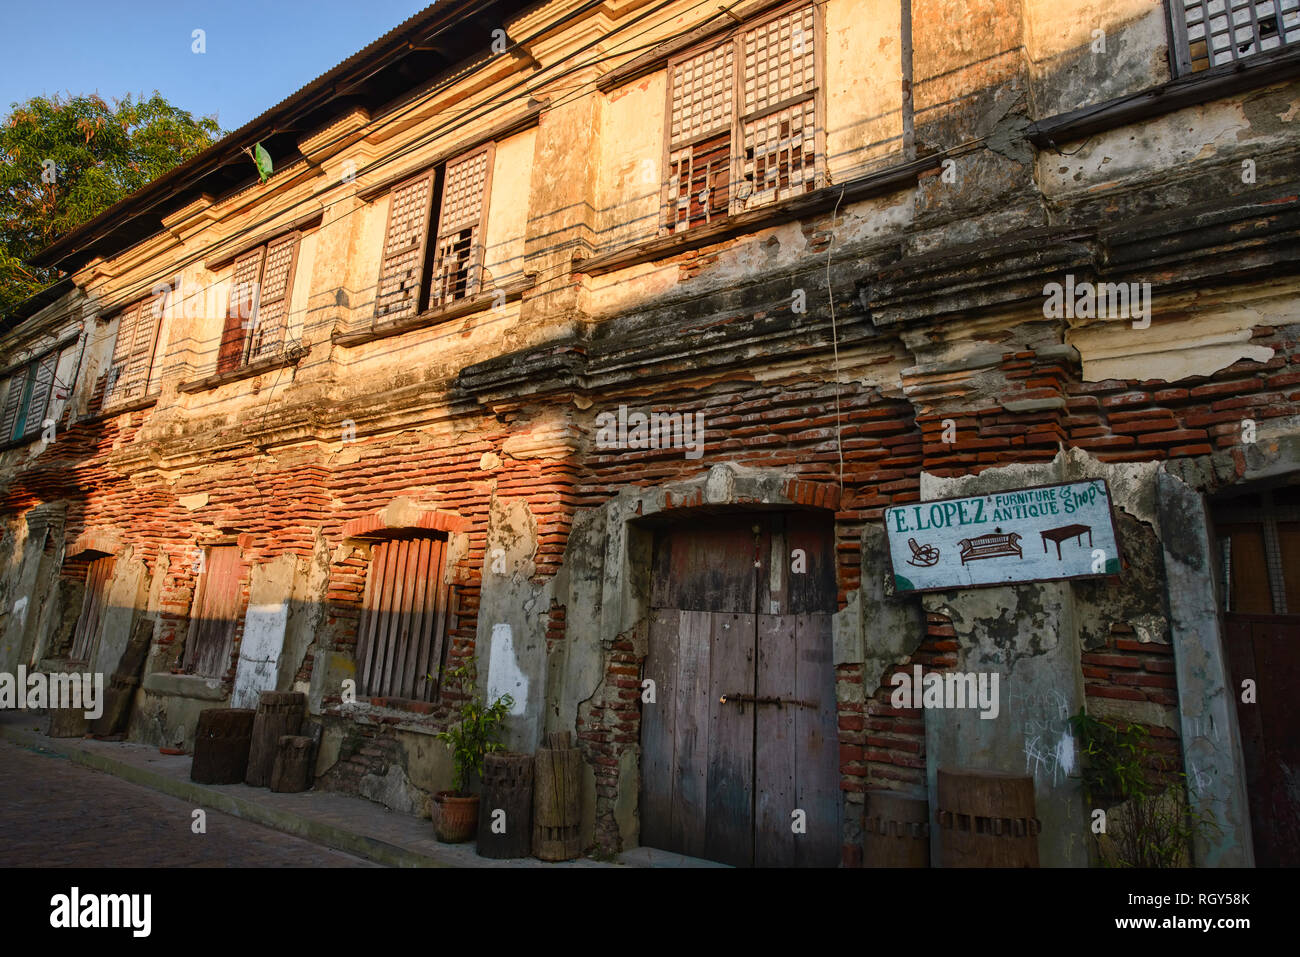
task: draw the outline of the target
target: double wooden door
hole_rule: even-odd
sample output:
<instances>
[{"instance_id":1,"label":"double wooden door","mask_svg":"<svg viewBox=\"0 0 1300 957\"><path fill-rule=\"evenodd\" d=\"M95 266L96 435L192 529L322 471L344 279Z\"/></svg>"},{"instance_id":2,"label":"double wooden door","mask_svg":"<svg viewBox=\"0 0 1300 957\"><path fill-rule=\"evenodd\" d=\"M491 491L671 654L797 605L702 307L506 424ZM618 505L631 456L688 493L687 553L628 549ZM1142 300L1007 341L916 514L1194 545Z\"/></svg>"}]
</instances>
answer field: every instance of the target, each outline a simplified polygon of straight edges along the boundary
<instances>
[{"instance_id":1,"label":"double wooden door","mask_svg":"<svg viewBox=\"0 0 1300 957\"><path fill-rule=\"evenodd\" d=\"M641 844L739 866L836 866L841 852L841 810L832 633L836 596L832 522L818 513L764 513L708 518L661 530L656 536L648 655L643 676L654 681L654 702L642 703Z\"/></svg>"}]
</instances>

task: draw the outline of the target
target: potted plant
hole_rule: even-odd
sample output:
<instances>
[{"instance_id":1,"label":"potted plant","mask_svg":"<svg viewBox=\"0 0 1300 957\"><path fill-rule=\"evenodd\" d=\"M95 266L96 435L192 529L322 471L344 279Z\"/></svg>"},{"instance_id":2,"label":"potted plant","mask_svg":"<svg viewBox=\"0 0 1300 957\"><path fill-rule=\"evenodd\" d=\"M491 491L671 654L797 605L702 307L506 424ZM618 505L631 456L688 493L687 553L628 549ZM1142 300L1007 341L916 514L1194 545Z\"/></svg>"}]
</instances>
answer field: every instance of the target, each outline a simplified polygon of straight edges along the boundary
<instances>
[{"instance_id":1,"label":"potted plant","mask_svg":"<svg viewBox=\"0 0 1300 957\"><path fill-rule=\"evenodd\" d=\"M477 692L475 662L473 658L467 658L462 665L449 673L449 678L466 694L459 710L460 722L436 736L451 749L454 766L453 790L436 792L434 799L439 809L437 829L438 839L446 843L460 843L470 840L477 832L479 795L469 793L471 780L482 775L485 754L504 749L499 740L505 716L514 706L513 697L506 693L487 705Z\"/></svg>"}]
</instances>

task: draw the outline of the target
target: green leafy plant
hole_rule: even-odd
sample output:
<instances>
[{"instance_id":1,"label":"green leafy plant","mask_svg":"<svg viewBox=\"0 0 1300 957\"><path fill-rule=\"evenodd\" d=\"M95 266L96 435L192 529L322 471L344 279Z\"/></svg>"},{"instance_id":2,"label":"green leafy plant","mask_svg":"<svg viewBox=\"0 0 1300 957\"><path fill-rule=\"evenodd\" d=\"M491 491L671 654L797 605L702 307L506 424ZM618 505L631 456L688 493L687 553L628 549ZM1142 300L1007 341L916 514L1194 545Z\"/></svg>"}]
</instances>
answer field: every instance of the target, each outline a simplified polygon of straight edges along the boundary
<instances>
[{"instance_id":1,"label":"green leafy plant","mask_svg":"<svg viewBox=\"0 0 1300 957\"><path fill-rule=\"evenodd\" d=\"M1092 808L1104 804L1108 810L1106 834L1094 834L1100 857L1107 866L1123 867L1162 868L1188 866L1190 846L1196 837L1221 830L1207 807L1193 813L1186 798L1185 775L1177 774L1173 783L1152 778L1153 763L1158 765L1157 774L1166 774L1167 768L1148 746L1149 733L1142 725L1112 723L1092 717L1082 709L1069 720L1082 754L1081 778L1085 797Z\"/></svg>"},{"instance_id":2,"label":"green leafy plant","mask_svg":"<svg viewBox=\"0 0 1300 957\"><path fill-rule=\"evenodd\" d=\"M498 697L489 705L476 691L477 680L475 658L469 657L447 675L466 696L459 710L460 722L436 736L451 749L454 766L454 791L459 796L464 796L472 776L481 776L486 754L504 749L499 740L505 718L514 705L514 699L509 693Z\"/></svg>"}]
</instances>

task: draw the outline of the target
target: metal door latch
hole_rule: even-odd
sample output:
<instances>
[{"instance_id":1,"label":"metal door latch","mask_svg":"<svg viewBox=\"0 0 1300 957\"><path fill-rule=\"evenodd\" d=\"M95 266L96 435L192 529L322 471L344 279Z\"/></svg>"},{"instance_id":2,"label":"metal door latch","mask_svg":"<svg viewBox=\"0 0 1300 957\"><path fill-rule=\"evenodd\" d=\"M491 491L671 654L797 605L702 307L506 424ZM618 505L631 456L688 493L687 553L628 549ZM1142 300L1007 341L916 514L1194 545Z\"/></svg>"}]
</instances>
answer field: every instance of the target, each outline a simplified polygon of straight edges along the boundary
<instances>
[{"instance_id":1,"label":"metal door latch","mask_svg":"<svg viewBox=\"0 0 1300 957\"><path fill-rule=\"evenodd\" d=\"M758 696L743 693L723 694L720 699L720 703L724 704L731 703L739 703L742 713L746 702L757 704L773 704L780 708L788 705L811 708L815 709L819 707L818 703L800 699L784 698L777 696Z\"/></svg>"}]
</instances>

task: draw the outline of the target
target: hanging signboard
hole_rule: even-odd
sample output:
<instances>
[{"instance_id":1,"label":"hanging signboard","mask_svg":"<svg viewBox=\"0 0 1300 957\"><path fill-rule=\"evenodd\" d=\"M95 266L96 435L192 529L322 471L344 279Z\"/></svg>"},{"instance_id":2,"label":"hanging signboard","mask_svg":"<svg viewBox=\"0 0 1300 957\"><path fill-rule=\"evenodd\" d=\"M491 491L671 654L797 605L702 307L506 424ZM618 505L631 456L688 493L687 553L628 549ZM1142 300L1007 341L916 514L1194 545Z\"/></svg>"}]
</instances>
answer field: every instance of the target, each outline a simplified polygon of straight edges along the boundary
<instances>
[{"instance_id":1,"label":"hanging signboard","mask_svg":"<svg viewBox=\"0 0 1300 957\"><path fill-rule=\"evenodd\" d=\"M1108 489L1102 479L915 503L885 509L884 515L896 592L903 593L1116 575L1122 567Z\"/></svg>"}]
</instances>

